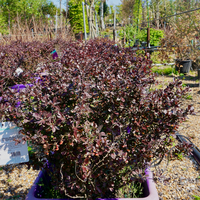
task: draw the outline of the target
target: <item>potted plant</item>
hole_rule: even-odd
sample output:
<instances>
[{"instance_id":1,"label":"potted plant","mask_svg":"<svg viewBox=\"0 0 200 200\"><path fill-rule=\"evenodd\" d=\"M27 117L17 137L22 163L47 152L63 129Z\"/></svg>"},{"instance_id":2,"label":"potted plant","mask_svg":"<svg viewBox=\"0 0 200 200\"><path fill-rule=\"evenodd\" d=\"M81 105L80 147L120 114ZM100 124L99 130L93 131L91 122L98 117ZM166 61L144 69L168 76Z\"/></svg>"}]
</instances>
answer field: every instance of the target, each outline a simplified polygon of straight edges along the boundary
<instances>
[{"instance_id":1,"label":"potted plant","mask_svg":"<svg viewBox=\"0 0 200 200\"><path fill-rule=\"evenodd\" d=\"M165 36L162 41L162 48L161 52L162 52L164 58L166 58L168 55L169 51L171 55L174 54L175 58L175 66L176 70L180 73L187 73L192 69L198 68L194 64L199 61L198 60L199 53L197 41L196 42L195 38L199 33L198 28L197 30L198 24L198 18L195 13L186 13L180 17L177 17L176 20L172 20L172 22L173 26L165 31ZM184 12L183 11L188 9L188 3L186 2L182 6L180 12Z\"/></svg>"},{"instance_id":2,"label":"potted plant","mask_svg":"<svg viewBox=\"0 0 200 200\"><path fill-rule=\"evenodd\" d=\"M25 71L24 81L30 84L35 83L18 92L14 89L4 88L5 84L1 82L0 121L11 121L21 128L24 135L22 139L30 141L37 151L37 155L44 164L43 169L49 178L48 190L39 194L43 198L47 199L56 197L61 199L76 198L86 198L90 199L103 198L116 198L120 189L132 183L144 180L151 181L144 171L151 166L151 162L156 158L162 160L172 142L171 136L175 136L175 132L180 122L184 120L188 112L192 111L191 106L184 110L179 107L181 97L187 92L187 88L182 88L181 82L177 81L170 83L165 89L149 90L150 86L155 83L154 75L151 71L151 61L143 55L138 55L129 48L122 48L116 45L111 41L103 39L94 39L86 43L72 42L67 46L61 61L52 61L46 62L41 72L45 70L48 75L39 81L33 80L33 71ZM17 108L15 105L20 99L20 104ZM179 145L177 149L184 150Z\"/></svg>"},{"instance_id":3,"label":"potted plant","mask_svg":"<svg viewBox=\"0 0 200 200\"><path fill-rule=\"evenodd\" d=\"M154 199L154 200L158 199L158 195L154 181L153 177L153 173L148 169L146 169L145 173L148 178L147 177L146 181L141 184L141 187L139 191L140 192L139 194L144 197L136 198L134 198L134 194L137 195L138 190L134 193L134 189L132 192L130 189L130 192L125 194L125 197L133 197L134 200L141 200L145 199L146 200L150 200ZM45 187L49 188L49 177L45 171L41 171L33 184L33 185L29 191L28 196L27 194L26 200L35 200L44 199L44 198L41 198L41 194L43 194L48 190L45 190ZM60 196L57 194L55 194L55 196ZM46 199L44 200L49 200L47 199L45 198ZM120 199L122 198L117 198ZM58 199L57 197L56 199ZM136 189L136 186L135 187Z\"/></svg>"}]
</instances>

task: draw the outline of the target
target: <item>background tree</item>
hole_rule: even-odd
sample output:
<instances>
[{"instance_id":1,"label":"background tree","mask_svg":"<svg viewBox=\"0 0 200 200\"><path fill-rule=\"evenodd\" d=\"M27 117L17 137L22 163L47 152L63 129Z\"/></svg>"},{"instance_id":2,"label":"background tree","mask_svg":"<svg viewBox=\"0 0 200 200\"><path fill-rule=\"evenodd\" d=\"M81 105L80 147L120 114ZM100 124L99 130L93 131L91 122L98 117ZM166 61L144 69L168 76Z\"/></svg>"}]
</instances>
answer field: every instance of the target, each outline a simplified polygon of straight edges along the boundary
<instances>
[{"instance_id":1,"label":"background tree","mask_svg":"<svg viewBox=\"0 0 200 200\"><path fill-rule=\"evenodd\" d=\"M137 31L138 31L142 20L142 0L135 0L133 8L133 9L132 13L133 11L132 19L129 20L131 20L130 23L137 27Z\"/></svg>"},{"instance_id":2,"label":"background tree","mask_svg":"<svg viewBox=\"0 0 200 200\"><path fill-rule=\"evenodd\" d=\"M130 23L129 18L132 19L133 17L133 11L135 3L135 0L121 0L121 15L122 13L124 23Z\"/></svg>"},{"instance_id":3,"label":"background tree","mask_svg":"<svg viewBox=\"0 0 200 200\"><path fill-rule=\"evenodd\" d=\"M54 17L56 14L56 10L58 10L58 8L51 2L49 3L47 3L43 5L42 6L41 10L42 8L42 12L44 16L49 15L52 17Z\"/></svg>"},{"instance_id":4,"label":"background tree","mask_svg":"<svg viewBox=\"0 0 200 200\"><path fill-rule=\"evenodd\" d=\"M103 16L105 17L109 15L109 7L107 3L105 2L107 1L103 2ZM98 14L100 17L100 8L101 0L97 0L99 1L96 1L95 6L97 9Z\"/></svg>"},{"instance_id":5,"label":"background tree","mask_svg":"<svg viewBox=\"0 0 200 200\"><path fill-rule=\"evenodd\" d=\"M80 0L70 0L69 3L69 18L71 26L72 29L74 33L79 33L80 31L84 32L84 25L83 18L82 5L82 1ZM87 17L85 16L86 25L87 29L86 30L88 34L89 30L89 29Z\"/></svg>"},{"instance_id":6,"label":"background tree","mask_svg":"<svg viewBox=\"0 0 200 200\"><path fill-rule=\"evenodd\" d=\"M4 16L3 16L1 12L0 13L0 35L3 34L7 34L8 32L8 30L6 20Z\"/></svg>"},{"instance_id":7,"label":"background tree","mask_svg":"<svg viewBox=\"0 0 200 200\"><path fill-rule=\"evenodd\" d=\"M29 0L0 0L0 7L1 13L4 19L4 23L8 26L8 29L11 29L14 23L18 23L21 22L21 24L25 24L30 27L32 23L41 22L41 18L42 20L43 21L48 21L48 18L45 16L49 14L52 18L55 14L56 8L54 4L52 2L48 2L48 0L33 0L35 1Z\"/></svg>"}]
</instances>

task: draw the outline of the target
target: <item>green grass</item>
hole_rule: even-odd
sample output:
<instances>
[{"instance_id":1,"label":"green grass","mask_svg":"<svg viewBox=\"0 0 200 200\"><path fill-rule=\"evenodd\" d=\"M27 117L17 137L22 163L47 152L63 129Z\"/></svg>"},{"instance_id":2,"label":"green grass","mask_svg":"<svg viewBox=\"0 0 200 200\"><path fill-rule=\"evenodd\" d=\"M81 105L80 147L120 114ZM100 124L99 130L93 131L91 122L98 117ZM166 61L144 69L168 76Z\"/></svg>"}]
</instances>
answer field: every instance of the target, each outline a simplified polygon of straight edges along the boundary
<instances>
[{"instance_id":1,"label":"green grass","mask_svg":"<svg viewBox=\"0 0 200 200\"><path fill-rule=\"evenodd\" d=\"M184 80L184 76L186 76L182 73L179 74L178 71L177 71L172 67L158 68L160 67L152 67L152 72L157 73L160 75L165 75L172 76L173 74L178 75L182 77Z\"/></svg>"},{"instance_id":2,"label":"green grass","mask_svg":"<svg viewBox=\"0 0 200 200\"><path fill-rule=\"evenodd\" d=\"M162 68L154 67L150 70L152 70L152 72L157 73L160 75L173 75L171 74L175 71L172 67Z\"/></svg>"}]
</instances>

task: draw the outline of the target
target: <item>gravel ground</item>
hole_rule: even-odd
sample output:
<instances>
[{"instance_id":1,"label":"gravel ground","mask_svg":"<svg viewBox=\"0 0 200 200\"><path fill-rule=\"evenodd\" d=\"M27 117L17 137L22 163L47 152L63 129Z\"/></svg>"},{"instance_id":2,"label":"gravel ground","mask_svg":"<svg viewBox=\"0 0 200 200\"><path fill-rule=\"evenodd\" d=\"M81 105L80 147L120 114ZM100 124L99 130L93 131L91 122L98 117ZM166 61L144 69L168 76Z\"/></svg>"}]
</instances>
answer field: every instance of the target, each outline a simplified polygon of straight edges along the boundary
<instances>
[{"instance_id":1,"label":"gravel ground","mask_svg":"<svg viewBox=\"0 0 200 200\"><path fill-rule=\"evenodd\" d=\"M163 160L161 164L156 168L152 168L154 174L158 170L163 172L162 176L156 181L156 186L161 200L187 200L194 199L193 195L197 195L200 196L200 179L197 178L200 176L200 167L192 157L185 157L170 162L166 169L167 160ZM39 170L28 169L28 166L25 164L18 164L14 165L4 166L0 168L0 200L13 199L21 200L25 200L27 193L37 176L39 172ZM190 94L193 99L186 99L183 101L183 105L193 104L195 109L196 115L189 115L187 121L182 123L179 129L179 133L184 135L190 138L195 145L200 148L200 89L198 84L195 80L195 74L192 76L188 76L183 82L187 84L192 88ZM164 86L167 82L172 80L174 78L168 77L158 77L158 79L162 81Z\"/></svg>"},{"instance_id":2,"label":"gravel ground","mask_svg":"<svg viewBox=\"0 0 200 200\"><path fill-rule=\"evenodd\" d=\"M5 200L9 199L9 200L13 199L20 200L25 200L25 198L34 181L38 175L39 171L40 170L33 170L32 168L28 169L28 165L24 164L14 164L16 165L11 165L3 166L0 171L0 198L1 200Z\"/></svg>"},{"instance_id":3,"label":"gravel ground","mask_svg":"<svg viewBox=\"0 0 200 200\"><path fill-rule=\"evenodd\" d=\"M156 181L156 186L161 200L187 200L194 199L193 195L200 196L200 179L197 177L200 177L200 167L194 159L190 156L188 157L184 157L174 161L170 161L167 167L167 160L163 160L161 164L159 165L157 169L152 168L155 174L157 170L159 170L163 172L162 176ZM180 125L178 132L183 135L189 137L192 142L200 149L200 88L196 78L196 74L194 72L193 75L184 77L183 83L190 86L191 91L190 92L190 96L191 98L183 100L183 105L181 105L185 107L188 105L193 105L195 110L196 115L189 115L187 120ZM161 76L162 77L157 77L159 81L163 82L163 85L168 84L166 83L170 81L174 78Z\"/></svg>"}]
</instances>

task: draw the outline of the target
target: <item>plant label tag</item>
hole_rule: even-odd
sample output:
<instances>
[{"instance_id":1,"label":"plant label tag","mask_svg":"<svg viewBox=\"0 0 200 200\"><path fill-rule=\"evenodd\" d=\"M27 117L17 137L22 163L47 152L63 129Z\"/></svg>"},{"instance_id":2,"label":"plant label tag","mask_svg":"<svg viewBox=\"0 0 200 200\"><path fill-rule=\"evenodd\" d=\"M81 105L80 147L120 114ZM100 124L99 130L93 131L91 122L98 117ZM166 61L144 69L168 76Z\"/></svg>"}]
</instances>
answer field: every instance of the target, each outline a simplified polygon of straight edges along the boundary
<instances>
[{"instance_id":1,"label":"plant label tag","mask_svg":"<svg viewBox=\"0 0 200 200\"><path fill-rule=\"evenodd\" d=\"M21 163L27 162L29 161L29 157L27 145L27 142L24 143L24 144L21 142L16 145L14 140L17 139L21 140L23 136L24 135L18 132L22 129L18 127L13 123L11 122L0 122L0 165L3 165Z\"/></svg>"}]
</instances>

